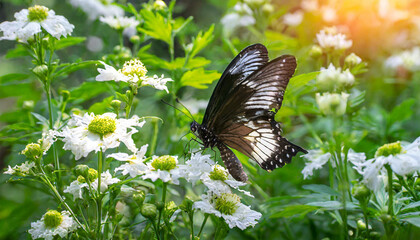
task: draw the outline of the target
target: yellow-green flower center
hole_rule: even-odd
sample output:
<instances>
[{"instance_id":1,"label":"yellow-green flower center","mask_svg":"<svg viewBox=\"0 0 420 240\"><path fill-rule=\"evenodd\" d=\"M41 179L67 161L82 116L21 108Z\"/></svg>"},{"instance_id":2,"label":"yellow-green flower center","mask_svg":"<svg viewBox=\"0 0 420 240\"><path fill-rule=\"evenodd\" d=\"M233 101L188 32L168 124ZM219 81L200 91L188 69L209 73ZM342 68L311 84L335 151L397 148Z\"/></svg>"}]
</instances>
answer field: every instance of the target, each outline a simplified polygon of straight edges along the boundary
<instances>
[{"instance_id":1,"label":"yellow-green flower center","mask_svg":"<svg viewBox=\"0 0 420 240\"><path fill-rule=\"evenodd\" d=\"M38 159L41 155L42 157L43 152L40 145L36 143L29 143L31 144L26 145L25 149L21 152L23 154L29 159L33 160Z\"/></svg>"},{"instance_id":2,"label":"yellow-green flower center","mask_svg":"<svg viewBox=\"0 0 420 240\"><path fill-rule=\"evenodd\" d=\"M59 226L62 222L63 221L63 217L60 212L59 212L55 210L49 210L44 216L44 223L47 229L48 228L55 228Z\"/></svg>"},{"instance_id":3,"label":"yellow-green flower center","mask_svg":"<svg viewBox=\"0 0 420 240\"><path fill-rule=\"evenodd\" d=\"M34 22L34 21L39 22L44 21L48 16L48 11L49 9L43 6L37 5L28 8L29 13L28 14L28 20Z\"/></svg>"},{"instance_id":4,"label":"yellow-green flower center","mask_svg":"<svg viewBox=\"0 0 420 240\"><path fill-rule=\"evenodd\" d=\"M210 172L209 177L213 180L217 180L224 181L228 179L228 175L224 169L219 165L215 165L212 172Z\"/></svg>"},{"instance_id":5,"label":"yellow-green flower center","mask_svg":"<svg viewBox=\"0 0 420 240\"><path fill-rule=\"evenodd\" d=\"M85 183L86 181L86 180L83 176L79 175L77 178L77 181L80 183Z\"/></svg>"},{"instance_id":6,"label":"yellow-green flower center","mask_svg":"<svg viewBox=\"0 0 420 240\"><path fill-rule=\"evenodd\" d=\"M375 154L375 157L384 156L396 155L404 152L404 151L399 140L398 142L386 144L382 146L379 148L378 149Z\"/></svg>"},{"instance_id":7,"label":"yellow-green flower center","mask_svg":"<svg viewBox=\"0 0 420 240\"><path fill-rule=\"evenodd\" d=\"M115 119L112 118L107 116L95 116L93 120L89 123L88 128L89 131L93 133L95 133L101 136L101 137L112 133L116 130L116 123Z\"/></svg>"},{"instance_id":8,"label":"yellow-green flower center","mask_svg":"<svg viewBox=\"0 0 420 240\"><path fill-rule=\"evenodd\" d=\"M176 166L176 159L172 156L166 155L155 159L151 164L154 169L157 170L162 170L169 171L175 168Z\"/></svg>"},{"instance_id":9,"label":"yellow-green flower center","mask_svg":"<svg viewBox=\"0 0 420 240\"><path fill-rule=\"evenodd\" d=\"M89 168L88 173L88 177L90 182L91 182L98 178L98 174L97 170L93 169L94 168Z\"/></svg>"},{"instance_id":10,"label":"yellow-green flower center","mask_svg":"<svg viewBox=\"0 0 420 240\"><path fill-rule=\"evenodd\" d=\"M238 195L230 193L222 193L221 195L216 197L214 200L216 210L217 210L223 214L228 215L232 215L236 211L238 207L238 203L240 203L240 199Z\"/></svg>"},{"instance_id":11,"label":"yellow-green flower center","mask_svg":"<svg viewBox=\"0 0 420 240\"><path fill-rule=\"evenodd\" d=\"M127 76L138 76L139 78L143 77L147 74L147 70L143 63L141 61L137 59L133 59L124 63L122 70L121 68L121 73Z\"/></svg>"}]
</instances>

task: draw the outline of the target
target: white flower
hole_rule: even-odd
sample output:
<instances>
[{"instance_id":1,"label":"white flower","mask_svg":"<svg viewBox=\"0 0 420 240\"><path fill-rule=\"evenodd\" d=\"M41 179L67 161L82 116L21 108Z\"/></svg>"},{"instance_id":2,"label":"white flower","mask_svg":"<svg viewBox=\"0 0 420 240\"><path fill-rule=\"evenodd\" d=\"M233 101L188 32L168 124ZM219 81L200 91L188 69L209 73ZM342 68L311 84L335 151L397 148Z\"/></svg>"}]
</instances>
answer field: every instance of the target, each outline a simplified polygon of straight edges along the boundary
<instances>
[{"instance_id":1,"label":"white flower","mask_svg":"<svg viewBox=\"0 0 420 240\"><path fill-rule=\"evenodd\" d=\"M69 212L67 211L58 212L54 210L49 210L41 219L35 222L31 223L31 229L28 231L31 235L33 239L42 238L46 240L53 240L54 236L58 235L62 238L66 237L68 233L75 231L78 227L76 221L71 217Z\"/></svg>"},{"instance_id":2,"label":"white flower","mask_svg":"<svg viewBox=\"0 0 420 240\"><path fill-rule=\"evenodd\" d=\"M115 148L119 146L122 141L125 144L127 148L133 152L138 151L131 136L139 131L134 127L142 127L146 121L141 121L137 115L129 119L117 119L115 113L107 113L95 116L92 112L91 114L86 113L83 117L74 114L67 125L58 135L64 139L61 140L65 143L63 149L67 150L71 150L77 160L82 157L86 157L89 153L93 151L97 152L101 150L104 151L111 148Z\"/></svg>"},{"instance_id":3,"label":"white flower","mask_svg":"<svg viewBox=\"0 0 420 240\"><path fill-rule=\"evenodd\" d=\"M88 184L84 182L85 183L80 182L77 180L76 180L72 182L71 183L68 187L65 188L63 192L72 194L75 201L77 199L81 199L83 198L82 196L83 192L83 188L88 188Z\"/></svg>"},{"instance_id":4,"label":"white flower","mask_svg":"<svg viewBox=\"0 0 420 240\"><path fill-rule=\"evenodd\" d=\"M410 50L407 50L400 53L392 56L387 59L384 64L387 69L397 70L399 67L403 67L408 70L413 72L415 71L419 71L420 69L420 47L415 47Z\"/></svg>"},{"instance_id":5,"label":"white flower","mask_svg":"<svg viewBox=\"0 0 420 240\"><path fill-rule=\"evenodd\" d=\"M164 78L164 77L163 73L160 78L159 76L155 75L152 77L148 77L144 78L141 84L142 86L146 86L146 85L154 87L156 89L160 90L164 90L168 93L169 93L166 83L169 81L174 81L170 78Z\"/></svg>"},{"instance_id":6,"label":"white flower","mask_svg":"<svg viewBox=\"0 0 420 240\"><path fill-rule=\"evenodd\" d=\"M331 153L328 152L326 153L319 149L314 149L316 150L309 150L307 154L303 155L303 156L307 161L303 170L302 171L303 176L304 174L304 179L307 179L308 177L313 175L314 170L322 168L331 158ZM352 164L356 166L356 170L358 169L360 165L364 163L366 159L366 157L364 153L356 153L354 150L350 149L349 150L347 154L347 161L351 162ZM345 158L345 154L341 152L341 158L343 159ZM331 161L332 167L336 167L334 161Z\"/></svg>"},{"instance_id":7,"label":"white flower","mask_svg":"<svg viewBox=\"0 0 420 240\"><path fill-rule=\"evenodd\" d=\"M385 165L389 165L393 172L401 176L405 176L419 171L420 169L420 137L410 144L402 144L399 142L388 144L386 144L378 149L377 153L375 158L368 160L364 163L360 165L358 172L363 175L363 180L370 189L377 191L383 181L384 176L386 176Z\"/></svg>"},{"instance_id":8,"label":"white flower","mask_svg":"<svg viewBox=\"0 0 420 240\"><path fill-rule=\"evenodd\" d=\"M45 155L52 145L56 140L56 135L57 137L58 132L54 130L47 130L49 131L44 131L42 134L42 138L38 140L38 143L40 144L42 151L43 149L43 154Z\"/></svg>"},{"instance_id":9,"label":"white flower","mask_svg":"<svg viewBox=\"0 0 420 240\"><path fill-rule=\"evenodd\" d=\"M341 94L335 93L330 93L326 92L328 93L322 93L322 96L320 93L316 93L316 101L319 107L321 113L327 115L334 115L339 116L344 115L346 111L348 97L351 96L343 91Z\"/></svg>"},{"instance_id":10,"label":"white flower","mask_svg":"<svg viewBox=\"0 0 420 240\"><path fill-rule=\"evenodd\" d=\"M24 9L19 12L15 13L16 21L10 22L7 21L0 24L0 31L4 33L0 40L6 39L7 40L18 40L26 43L28 39L32 37L36 34L42 31L41 27L50 34L54 37L58 39L62 36L66 37L71 34L74 28L74 25L70 24L67 19L59 15L55 15L55 12L43 6L36 5L27 9Z\"/></svg>"},{"instance_id":11,"label":"white flower","mask_svg":"<svg viewBox=\"0 0 420 240\"><path fill-rule=\"evenodd\" d=\"M101 16L122 16L124 15L124 11L121 7L114 5L110 4L115 1L111 0L70 0L70 4L74 6L74 7L78 7L82 9L82 11L86 13L88 16L90 20L94 20L100 17Z\"/></svg>"},{"instance_id":12,"label":"white flower","mask_svg":"<svg viewBox=\"0 0 420 240\"><path fill-rule=\"evenodd\" d=\"M329 6L323 6L322 8L321 6L321 11L322 17L325 22L332 22L336 20L337 18L337 14L335 9Z\"/></svg>"},{"instance_id":13,"label":"white flower","mask_svg":"<svg viewBox=\"0 0 420 240\"><path fill-rule=\"evenodd\" d=\"M34 167L35 167L35 163L33 162L29 162L27 161L21 164L22 165L17 165L13 167L9 166L8 165L8 170L3 173L5 174L20 176L24 176L28 175L30 170Z\"/></svg>"},{"instance_id":14,"label":"white flower","mask_svg":"<svg viewBox=\"0 0 420 240\"><path fill-rule=\"evenodd\" d=\"M350 66L354 66L360 64L362 61L362 59L354 53L352 53L348 55L345 59L345 63L349 64Z\"/></svg>"},{"instance_id":15,"label":"white flower","mask_svg":"<svg viewBox=\"0 0 420 240\"><path fill-rule=\"evenodd\" d=\"M311 11L315 11L318 10L318 0L302 0L301 5L302 9L309 12Z\"/></svg>"},{"instance_id":16,"label":"white flower","mask_svg":"<svg viewBox=\"0 0 420 240\"><path fill-rule=\"evenodd\" d=\"M184 165L179 165L179 170L182 175L182 177L193 184L199 180L200 180L202 175L207 172L208 173L212 171L212 167L215 163L211 158L210 160L210 155L203 155L199 152L194 154L192 154L191 159L187 161Z\"/></svg>"},{"instance_id":17,"label":"white flower","mask_svg":"<svg viewBox=\"0 0 420 240\"><path fill-rule=\"evenodd\" d=\"M301 11L297 11L293 13L288 13L283 16L283 23L286 25L291 26L295 26L300 25L303 19L303 12Z\"/></svg>"},{"instance_id":18,"label":"white flower","mask_svg":"<svg viewBox=\"0 0 420 240\"><path fill-rule=\"evenodd\" d=\"M255 24L256 20L253 16L253 12L252 11L248 5L244 3L237 3L234 7L232 12L224 16L221 20L221 22L225 31L228 35L234 32L237 28L249 26Z\"/></svg>"},{"instance_id":19,"label":"white flower","mask_svg":"<svg viewBox=\"0 0 420 240\"><path fill-rule=\"evenodd\" d=\"M213 214L218 217L223 217L226 222L229 226L231 228L237 227L243 230L250 226L254 226L258 223L257 220L261 218L262 214L250 209L250 207L245 205L241 203L239 198L237 195L229 193L225 193L218 195L208 192L207 195L202 195L202 200L194 203L193 206L194 209L199 209L206 213Z\"/></svg>"},{"instance_id":20,"label":"white flower","mask_svg":"<svg viewBox=\"0 0 420 240\"><path fill-rule=\"evenodd\" d=\"M108 186L116 183L120 182L120 179L116 178L113 178L108 169L107 171L102 173L101 176L101 188L100 186L101 193L105 192L108 188ZM98 179L96 179L92 184L92 188L96 190L98 187Z\"/></svg>"},{"instance_id":21,"label":"white flower","mask_svg":"<svg viewBox=\"0 0 420 240\"><path fill-rule=\"evenodd\" d=\"M147 169L142 177L144 179L149 179L154 182L158 179L160 179L164 182L171 182L174 184L179 184L179 178L182 177L182 171L178 167L178 156L172 156L166 155L161 157L153 156L151 161L147 163Z\"/></svg>"},{"instance_id":22,"label":"white flower","mask_svg":"<svg viewBox=\"0 0 420 240\"><path fill-rule=\"evenodd\" d=\"M109 25L111 27L117 30L123 30L123 34L126 36L130 37L136 33L136 28L140 23L141 22L137 21L135 17L117 16L108 16L104 17L100 17L100 21L105 23Z\"/></svg>"},{"instance_id":23,"label":"white flower","mask_svg":"<svg viewBox=\"0 0 420 240\"><path fill-rule=\"evenodd\" d=\"M97 68L98 72L100 73L96 78L97 81L123 81L135 86L151 86L159 90L164 90L168 93L168 88L166 87L166 83L173 80L169 78L164 78L164 74L159 77L155 75L151 77L146 76L147 70L143 63L137 59L133 59L125 62L123 68L119 70L117 70L113 67L101 62L105 67L105 69Z\"/></svg>"},{"instance_id":24,"label":"white flower","mask_svg":"<svg viewBox=\"0 0 420 240\"><path fill-rule=\"evenodd\" d=\"M322 30L317 34L316 35L317 40L320 46L325 49L344 50L350 48L352 45L352 40L347 40L345 35L343 34L337 33L337 32L336 28L332 27L334 28L326 28Z\"/></svg>"},{"instance_id":25,"label":"white flower","mask_svg":"<svg viewBox=\"0 0 420 240\"><path fill-rule=\"evenodd\" d=\"M341 89L347 87L349 87L353 85L355 81L355 78L351 72L347 69L343 72L340 67L336 68L331 62L328 68L324 68L322 67L316 79L316 85L318 89L318 90L325 91L331 91Z\"/></svg>"},{"instance_id":26,"label":"white flower","mask_svg":"<svg viewBox=\"0 0 420 240\"><path fill-rule=\"evenodd\" d=\"M129 174L132 178L144 173L147 169L147 165L143 162L145 159L144 155L145 156L147 149L148 145L147 144L143 146L142 146L139 151L132 155L129 155L125 153L117 153L111 154L106 157L110 157L115 159L119 161L124 161L129 162L120 166L115 169L115 172L120 171L122 171L122 174L125 175Z\"/></svg>"}]
</instances>

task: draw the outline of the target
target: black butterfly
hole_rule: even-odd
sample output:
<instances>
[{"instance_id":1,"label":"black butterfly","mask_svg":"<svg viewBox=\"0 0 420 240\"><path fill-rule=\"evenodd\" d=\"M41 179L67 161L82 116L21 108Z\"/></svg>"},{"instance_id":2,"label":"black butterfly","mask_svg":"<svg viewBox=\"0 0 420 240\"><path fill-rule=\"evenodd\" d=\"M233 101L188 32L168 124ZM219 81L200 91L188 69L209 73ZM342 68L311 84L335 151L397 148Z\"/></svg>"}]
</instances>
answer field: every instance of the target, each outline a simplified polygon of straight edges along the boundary
<instances>
[{"instance_id":1,"label":"black butterfly","mask_svg":"<svg viewBox=\"0 0 420 240\"><path fill-rule=\"evenodd\" d=\"M236 149L255 161L264 169L269 171L279 167L283 167L286 163L290 163L291 159L300 151L306 153L304 149L290 142L285 138L281 136L281 127L274 119L275 114L272 109L280 109L286 87L297 66L295 57L290 55L284 55L269 62L267 48L261 44L254 44L244 49L236 56L223 73L210 99L201 125L194 120L191 124L191 129L203 143L204 148L215 147L219 149L223 161L229 172L236 180L246 182L247 177L239 160L228 147Z\"/></svg>"}]
</instances>

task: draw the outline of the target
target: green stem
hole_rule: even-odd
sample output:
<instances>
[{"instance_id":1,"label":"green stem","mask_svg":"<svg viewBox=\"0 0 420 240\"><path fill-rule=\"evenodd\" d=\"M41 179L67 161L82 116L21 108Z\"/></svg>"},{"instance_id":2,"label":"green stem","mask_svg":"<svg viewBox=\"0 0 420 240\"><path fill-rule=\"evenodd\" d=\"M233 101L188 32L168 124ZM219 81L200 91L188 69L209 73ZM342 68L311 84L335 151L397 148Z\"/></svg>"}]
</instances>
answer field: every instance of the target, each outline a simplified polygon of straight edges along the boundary
<instances>
[{"instance_id":1,"label":"green stem","mask_svg":"<svg viewBox=\"0 0 420 240\"><path fill-rule=\"evenodd\" d=\"M47 98L49 115L49 127L52 131L54 129L53 126L54 126L53 113L52 105L51 94L50 83L46 82L44 88L45 86L45 90ZM61 189L61 180L60 165L57 152L56 149L56 145L54 142L52 145L53 158L55 167L56 175L56 183L57 189Z\"/></svg>"},{"instance_id":2,"label":"green stem","mask_svg":"<svg viewBox=\"0 0 420 240\"><path fill-rule=\"evenodd\" d=\"M162 199L163 208L159 210L158 220L157 225L157 229L159 233L160 231L160 222L162 214L162 213L165 209L165 205L167 188L167 183L165 182L163 182Z\"/></svg>"},{"instance_id":3,"label":"green stem","mask_svg":"<svg viewBox=\"0 0 420 240\"><path fill-rule=\"evenodd\" d=\"M153 126L153 135L151 143L150 151L149 156L151 156L155 153L157 141L158 133L159 131L158 120L153 120L152 124Z\"/></svg>"},{"instance_id":4,"label":"green stem","mask_svg":"<svg viewBox=\"0 0 420 240\"><path fill-rule=\"evenodd\" d=\"M206 212L205 217L201 226L199 232L197 236L199 238L202 232L207 221L209 217L209 213L208 215Z\"/></svg>"},{"instance_id":5,"label":"green stem","mask_svg":"<svg viewBox=\"0 0 420 240\"><path fill-rule=\"evenodd\" d=\"M360 204L362 204L361 208L362 206L362 210L366 226L366 235L368 238L369 234L369 222L367 212L367 202L369 201L367 201Z\"/></svg>"},{"instance_id":6,"label":"green stem","mask_svg":"<svg viewBox=\"0 0 420 240\"><path fill-rule=\"evenodd\" d=\"M419 200L417 195L413 190L411 187L410 188L404 178L398 175L397 176L401 185L406 189L416 202L417 201Z\"/></svg>"},{"instance_id":7,"label":"green stem","mask_svg":"<svg viewBox=\"0 0 420 240\"><path fill-rule=\"evenodd\" d=\"M158 230L154 221L152 221L152 225L155 232L155 234L158 240L160 240L160 235Z\"/></svg>"},{"instance_id":8,"label":"green stem","mask_svg":"<svg viewBox=\"0 0 420 240\"><path fill-rule=\"evenodd\" d=\"M334 189L334 169L331 162L331 158L328 162L329 170L329 183L331 188ZM331 200L334 200L334 196L331 196Z\"/></svg>"},{"instance_id":9,"label":"green stem","mask_svg":"<svg viewBox=\"0 0 420 240\"><path fill-rule=\"evenodd\" d=\"M388 175L388 192L389 196L388 207L388 213L391 217L392 216L394 215L393 208L393 194L392 183L393 181L392 176L393 176L391 167L387 164L385 167L387 171Z\"/></svg>"},{"instance_id":10,"label":"green stem","mask_svg":"<svg viewBox=\"0 0 420 240\"><path fill-rule=\"evenodd\" d=\"M102 205L101 186L101 175L102 171L103 153L101 148L100 151L98 153L98 177L97 196L96 202L97 204L97 230L96 228L97 234L97 239L102 239L101 234L102 214Z\"/></svg>"},{"instance_id":11,"label":"green stem","mask_svg":"<svg viewBox=\"0 0 420 240\"><path fill-rule=\"evenodd\" d=\"M194 238L194 225L193 216L194 218L193 212L190 213L189 211L188 215L190 220L191 236L191 240L195 239Z\"/></svg>"}]
</instances>

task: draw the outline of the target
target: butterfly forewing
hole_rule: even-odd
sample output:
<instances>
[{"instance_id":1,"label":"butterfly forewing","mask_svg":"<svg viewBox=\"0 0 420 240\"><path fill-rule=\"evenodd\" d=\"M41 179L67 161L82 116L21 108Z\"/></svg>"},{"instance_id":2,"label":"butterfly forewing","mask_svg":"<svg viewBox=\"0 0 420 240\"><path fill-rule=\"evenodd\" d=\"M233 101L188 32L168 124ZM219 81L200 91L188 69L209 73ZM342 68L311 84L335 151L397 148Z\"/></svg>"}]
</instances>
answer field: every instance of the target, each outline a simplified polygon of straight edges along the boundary
<instances>
[{"instance_id":1,"label":"butterfly forewing","mask_svg":"<svg viewBox=\"0 0 420 240\"><path fill-rule=\"evenodd\" d=\"M242 50L232 61L223 73L218 83L215 88L211 97L204 116L202 125L207 125L212 116L214 116L224 104L228 97L234 89L240 82L244 81L247 77L260 68L265 65L268 61L268 54L267 50L265 46L261 44L254 44Z\"/></svg>"}]
</instances>

